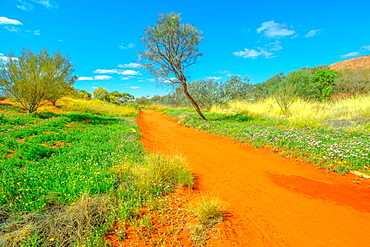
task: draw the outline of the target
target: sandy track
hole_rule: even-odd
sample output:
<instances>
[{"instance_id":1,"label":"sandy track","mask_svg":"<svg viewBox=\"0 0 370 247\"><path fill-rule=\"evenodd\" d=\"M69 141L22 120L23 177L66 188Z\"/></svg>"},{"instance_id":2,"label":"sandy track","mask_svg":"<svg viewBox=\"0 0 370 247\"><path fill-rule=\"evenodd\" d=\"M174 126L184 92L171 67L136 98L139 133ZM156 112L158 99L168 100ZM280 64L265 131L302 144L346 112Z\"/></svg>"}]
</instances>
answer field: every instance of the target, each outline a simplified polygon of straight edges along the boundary
<instances>
[{"instance_id":1,"label":"sandy track","mask_svg":"<svg viewBox=\"0 0 370 247\"><path fill-rule=\"evenodd\" d=\"M229 221L230 228L222 229L219 241L215 241L212 245L228 246L370 246L370 182L365 180L356 185L357 177L350 175L342 176L314 168L312 164L295 161L281 157L274 153L233 142L230 139L184 127L175 120L155 111L143 110L139 116L139 126L143 136L142 140L147 150L169 154L176 152L183 155L198 180L197 188L201 191L207 191L214 192L219 198L228 203L228 209L231 214Z\"/></svg>"}]
</instances>

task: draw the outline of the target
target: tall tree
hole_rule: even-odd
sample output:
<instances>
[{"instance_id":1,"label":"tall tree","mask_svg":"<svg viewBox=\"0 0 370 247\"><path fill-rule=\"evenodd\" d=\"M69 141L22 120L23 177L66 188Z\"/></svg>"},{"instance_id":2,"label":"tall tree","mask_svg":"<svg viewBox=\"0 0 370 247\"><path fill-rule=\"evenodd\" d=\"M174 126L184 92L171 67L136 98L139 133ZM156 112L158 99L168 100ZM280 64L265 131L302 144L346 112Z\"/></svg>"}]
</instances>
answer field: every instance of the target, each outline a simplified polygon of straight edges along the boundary
<instances>
[{"instance_id":1,"label":"tall tree","mask_svg":"<svg viewBox=\"0 0 370 247\"><path fill-rule=\"evenodd\" d=\"M51 102L52 102L53 105L56 105L57 100L58 100L63 96L69 95L73 95L75 94L75 90L72 84L74 82L78 79L77 78L75 75L70 81L69 83L66 83L65 80L57 80L53 83L52 84L48 94L45 98L47 100Z\"/></svg>"},{"instance_id":2,"label":"tall tree","mask_svg":"<svg viewBox=\"0 0 370 247\"><path fill-rule=\"evenodd\" d=\"M141 64L150 71L151 75L156 76L157 80L163 82L168 82L173 85L180 84L182 87L184 93L200 116L205 120L206 120L197 103L189 93L186 72L188 68L196 63L198 57L203 56L198 51L197 45L199 45L202 39L201 34L202 32L198 30L191 24L181 23L180 15L173 12L166 15L162 14L159 15L157 23L151 27L147 27L145 31L145 36L142 40L146 46L146 50L138 53L147 60L147 63Z\"/></svg>"},{"instance_id":3,"label":"tall tree","mask_svg":"<svg viewBox=\"0 0 370 247\"><path fill-rule=\"evenodd\" d=\"M92 93L94 99L100 99L98 100L108 101L108 102L110 101L109 94L107 90L101 87L99 87L95 89Z\"/></svg>"},{"instance_id":4,"label":"tall tree","mask_svg":"<svg viewBox=\"0 0 370 247\"><path fill-rule=\"evenodd\" d=\"M16 98L29 113L36 111L42 100L48 100L52 98L54 100L61 95L60 92L64 90L66 85L72 85L76 78L72 74L74 70L72 65L68 59L68 57L63 57L58 51L51 55L50 56L47 50L42 50L37 54L33 53L30 49L23 49L19 57L15 58L13 53L10 53L7 59L0 64L0 86L4 92Z\"/></svg>"},{"instance_id":5,"label":"tall tree","mask_svg":"<svg viewBox=\"0 0 370 247\"><path fill-rule=\"evenodd\" d=\"M134 100L135 98L134 96L128 93L121 93L117 91L113 91L108 94L109 97L112 102L119 102L123 103L127 101Z\"/></svg>"},{"instance_id":6,"label":"tall tree","mask_svg":"<svg viewBox=\"0 0 370 247\"><path fill-rule=\"evenodd\" d=\"M246 75L242 80L239 75L231 75L231 77L229 80L222 84L223 89L224 93L223 98L224 96L224 101L227 102L231 100L242 99L246 99L246 98L248 94L249 86L249 79Z\"/></svg>"}]
</instances>

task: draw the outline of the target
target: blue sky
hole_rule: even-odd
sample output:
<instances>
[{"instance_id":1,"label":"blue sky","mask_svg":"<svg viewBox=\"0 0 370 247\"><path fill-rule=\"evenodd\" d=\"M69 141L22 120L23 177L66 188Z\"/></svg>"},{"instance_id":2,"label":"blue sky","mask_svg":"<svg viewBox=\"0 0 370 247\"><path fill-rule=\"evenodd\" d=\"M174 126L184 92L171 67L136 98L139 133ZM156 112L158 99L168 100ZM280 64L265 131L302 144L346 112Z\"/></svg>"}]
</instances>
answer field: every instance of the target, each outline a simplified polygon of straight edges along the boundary
<instances>
[{"instance_id":1,"label":"blue sky","mask_svg":"<svg viewBox=\"0 0 370 247\"><path fill-rule=\"evenodd\" d=\"M359 56L370 55L370 1L366 0L340 1L324 0L316 1L246 1L240 0L218 1L199 0L175 1L156 1L144 0L129 1L107 0L103 1L49 0L0 0L0 60L11 51L17 56L23 48L31 47L36 52L46 47L50 52L59 51L64 55L68 55L75 68L75 74L80 78L73 86L91 92L97 87L102 87L110 91L126 92L138 97L168 94L168 87L158 87L151 76L145 71L137 67L138 57L137 51L144 51L144 46L140 39L144 34L145 27L155 24L159 13L180 12L184 23L190 23L203 32L204 39L198 49L205 55L199 59L199 63L189 71L190 80L213 78L220 81L226 81L231 74L249 77L252 84L263 82L281 71L287 73L301 68L333 63Z\"/></svg>"}]
</instances>

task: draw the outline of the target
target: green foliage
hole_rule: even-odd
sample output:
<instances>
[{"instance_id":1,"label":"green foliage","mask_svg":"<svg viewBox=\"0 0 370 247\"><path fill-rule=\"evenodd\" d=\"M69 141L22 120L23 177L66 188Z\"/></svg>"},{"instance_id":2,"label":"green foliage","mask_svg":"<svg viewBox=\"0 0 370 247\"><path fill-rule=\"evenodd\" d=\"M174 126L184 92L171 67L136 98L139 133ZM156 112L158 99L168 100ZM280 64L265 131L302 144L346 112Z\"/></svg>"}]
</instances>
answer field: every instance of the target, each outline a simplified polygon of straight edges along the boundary
<instances>
[{"instance_id":1,"label":"green foliage","mask_svg":"<svg viewBox=\"0 0 370 247\"><path fill-rule=\"evenodd\" d=\"M222 89L220 83L213 80L200 80L189 83L188 89L190 93L198 103L201 108L209 110L214 104L221 104L223 99L222 94ZM177 96L175 96L178 104L181 103L184 105L188 105L189 104L187 100L183 95L183 94L180 90L176 90Z\"/></svg>"},{"instance_id":2,"label":"green foliage","mask_svg":"<svg viewBox=\"0 0 370 247\"><path fill-rule=\"evenodd\" d=\"M291 87L295 87L296 93L297 96L305 99L314 97L312 96L314 88L314 75L307 69L302 69L300 70L294 71L285 76L284 81L287 84L293 86Z\"/></svg>"},{"instance_id":3,"label":"green foliage","mask_svg":"<svg viewBox=\"0 0 370 247\"><path fill-rule=\"evenodd\" d=\"M332 92L333 88L332 89L335 79L338 78L338 72L333 70L319 70L314 76L315 83L316 89L318 92L316 96L316 98L322 101L325 100L329 100L331 97Z\"/></svg>"},{"instance_id":4,"label":"green foliage","mask_svg":"<svg viewBox=\"0 0 370 247\"><path fill-rule=\"evenodd\" d=\"M282 72L270 78L265 82L259 84L253 85L251 85L251 99L253 102L261 100L273 95L276 89L276 85L280 84L283 81L284 77L284 73Z\"/></svg>"},{"instance_id":5,"label":"green foliage","mask_svg":"<svg viewBox=\"0 0 370 247\"><path fill-rule=\"evenodd\" d=\"M360 94L369 93L370 91L370 68L360 68L358 69L341 69L338 74L339 74L339 77L335 78L333 90L336 93L347 93L352 95L355 94Z\"/></svg>"},{"instance_id":6,"label":"green foliage","mask_svg":"<svg viewBox=\"0 0 370 247\"><path fill-rule=\"evenodd\" d=\"M113 91L108 94L109 97L111 102L123 103L129 101L134 100L135 98L134 96L128 93L121 93L117 91Z\"/></svg>"},{"instance_id":7,"label":"green foliage","mask_svg":"<svg viewBox=\"0 0 370 247\"><path fill-rule=\"evenodd\" d=\"M90 99L92 98L92 94L91 94L84 90L78 90L78 92L76 94L77 98L84 99Z\"/></svg>"},{"instance_id":8,"label":"green foliage","mask_svg":"<svg viewBox=\"0 0 370 247\"><path fill-rule=\"evenodd\" d=\"M189 92L198 103L201 108L208 110L214 105L218 105L223 104L231 100L246 99L251 96L250 91L251 86L248 84L249 80L247 77L242 80L239 76L235 75L231 75L231 77L228 81L221 83L211 79L206 80L202 80L196 81L189 83L188 88ZM161 103L173 106L190 106L190 103L185 96L180 88L175 88L172 93L165 96L160 99L160 103Z\"/></svg>"},{"instance_id":9,"label":"green foliage","mask_svg":"<svg viewBox=\"0 0 370 247\"><path fill-rule=\"evenodd\" d=\"M198 30L191 24L187 24L181 23L180 15L173 12L166 15L160 14L157 22L154 26L145 28L145 37L141 39L144 43L146 48L145 52L139 52L140 56L145 59L147 63L143 63L142 66L149 70L150 74L156 77L159 82L167 82L172 85L177 84L181 85L184 93L190 101L200 116L205 119L197 103L189 93L186 73L188 68L196 63L198 57L203 56L198 51L197 45L199 45L202 39L201 34L202 32Z\"/></svg>"},{"instance_id":10,"label":"green foliage","mask_svg":"<svg viewBox=\"0 0 370 247\"><path fill-rule=\"evenodd\" d=\"M134 183L137 188L141 193L148 194L160 194L167 193L178 187L187 187L192 188L194 184L194 178L192 174L188 171L185 165L183 160L178 157L163 157L155 154L151 154L144 157L144 164L132 166L130 170L133 175L135 179Z\"/></svg>"},{"instance_id":11,"label":"green foliage","mask_svg":"<svg viewBox=\"0 0 370 247\"><path fill-rule=\"evenodd\" d=\"M0 203L10 208L14 211L30 212L42 209L47 206L50 201L56 198L62 203L70 203L76 200L84 193L96 194L109 192L114 188L115 178L110 172L108 168L117 163L122 154L131 153L132 157L141 155L141 145L137 142L132 142L140 137L132 131L133 127L130 122L109 117L99 117L87 114L73 115L55 116L44 119L39 117L37 125L29 124L24 127L4 128L0 137L2 145L0 147L3 151L1 156L0 177L2 188L0 192ZM17 142L21 137L23 142ZM8 158L9 153L13 156Z\"/></svg>"},{"instance_id":12,"label":"green foliage","mask_svg":"<svg viewBox=\"0 0 370 247\"><path fill-rule=\"evenodd\" d=\"M72 74L74 70L72 64L69 62L68 57L63 57L58 51L51 55L50 56L47 50L42 50L37 54L33 53L30 49L23 49L20 58L15 58L13 53L9 54L8 59L0 64L0 86L4 92L16 98L28 112L32 113L39 107L41 100L50 100L55 103L56 100L60 98L67 86L73 84L76 79Z\"/></svg>"},{"instance_id":13,"label":"green foliage","mask_svg":"<svg viewBox=\"0 0 370 247\"><path fill-rule=\"evenodd\" d=\"M223 93L222 98L223 102L227 102L233 100L235 100L246 99L249 89L249 79L250 78L246 77L242 80L239 75L231 75L231 78L225 82L221 84Z\"/></svg>"},{"instance_id":14,"label":"green foliage","mask_svg":"<svg viewBox=\"0 0 370 247\"><path fill-rule=\"evenodd\" d=\"M165 158L155 155L145 156L136 121L137 112L128 116L126 107L118 106L124 110L125 114L100 116L89 113L74 112L59 114L50 113L28 114L16 114L6 109L0 119L0 199L0 245L9 246L105 246L102 236L119 220L129 220L135 217L138 208L147 206L148 201L170 191L177 186L193 187L194 179L179 159ZM81 102L89 104L95 100ZM144 169L144 173L133 172ZM147 184L142 182L148 177ZM157 181L156 185L151 181Z\"/></svg>"},{"instance_id":15,"label":"green foliage","mask_svg":"<svg viewBox=\"0 0 370 247\"><path fill-rule=\"evenodd\" d=\"M250 98L252 102L256 102L267 98L274 95L280 86L283 86L287 83L295 85L298 97L305 99L314 99L318 98L316 85L313 76L318 72L322 70L327 70L328 66L324 65L308 68L303 68L299 70L290 72L286 77L282 72L272 77L265 82L258 84L254 85L250 85Z\"/></svg>"},{"instance_id":16,"label":"green foliage","mask_svg":"<svg viewBox=\"0 0 370 247\"><path fill-rule=\"evenodd\" d=\"M99 87L95 89L92 94L94 99L98 99L100 100L109 102L109 100L110 100L108 91L101 87Z\"/></svg>"},{"instance_id":17,"label":"green foliage","mask_svg":"<svg viewBox=\"0 0 370 247\"><path fill-rule=\"evenodd\" d=\"M175 83L186 82L185 70L191 65L195 64L197 58L202 55L198 51L197 46L203 38L200 36L202 32L198 30L191 24L185 24L181 23L180 15L173 12L166 15L162 14L159 15L157 23L151 27L147 27L145 31L145 37L142 39L147 49L139 54L148 61L142 65L149 70L151 74L157 77L159 81L163 82L168 80L171 83ZM174 76L177 79L173 79Z\"/></svg>"}]
</instances>

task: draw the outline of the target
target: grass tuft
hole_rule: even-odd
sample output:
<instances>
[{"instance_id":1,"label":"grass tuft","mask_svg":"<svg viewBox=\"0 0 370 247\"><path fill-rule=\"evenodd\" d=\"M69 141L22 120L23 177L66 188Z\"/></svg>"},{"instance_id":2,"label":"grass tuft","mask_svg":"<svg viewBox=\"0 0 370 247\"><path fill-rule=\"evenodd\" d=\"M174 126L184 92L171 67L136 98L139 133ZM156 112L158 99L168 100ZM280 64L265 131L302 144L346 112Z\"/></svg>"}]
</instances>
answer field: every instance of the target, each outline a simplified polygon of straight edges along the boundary
<instances>
[{"instance_id":1,"label":"grass tuft","mask_svg":"<svg viewBox=\"0 0 370 247\"><path fill-rule=\"evenodd\" d=\"M91 233L96 226L104 223L109 217L113 210L113 206L109 204L106 196L100 196L92 197L88 195L84 195L74 204L69 206L59 205L49 208L42 214L33 213L21 216L9 221L11 223L4 225L1 229L0 242L0 246L15 246L27 240L32 238L32 233L43 236L38 242L39 245L56 246L71 246L75 244L86 244Z\"/></svg>"},{"instance_id":2,"label":"grass tuft","mask_svg":"<svg viewBox=\"0 0 370 247\"><path fill-rule=\"evenodd\" d=\"M135 179L135 185L137 186L138 190L145 194L146 193L154 193L160 194L169 192L178 187L185 187L192 188L194 184L194 178L192 174L188 171L184 162L179 156L162 156L155 154L149 154L145 157L143 165L136 165L131 167L131 172Z\"/></svg>"},{"instance_id":3,"label":"grass tuft","mask_svg":"<svg viewBox=\"0 0 370 247\"><path fill-rule=\"evenodd\" d=\"M193 211L201 225L206 228L211 228L218 223L222 222L224 218L225 212L225 208L224 203L220 201L217 197L216 197L209 194L205 195L202 195L199 202L194 207Z\"/></svg>"}]
</instances>

